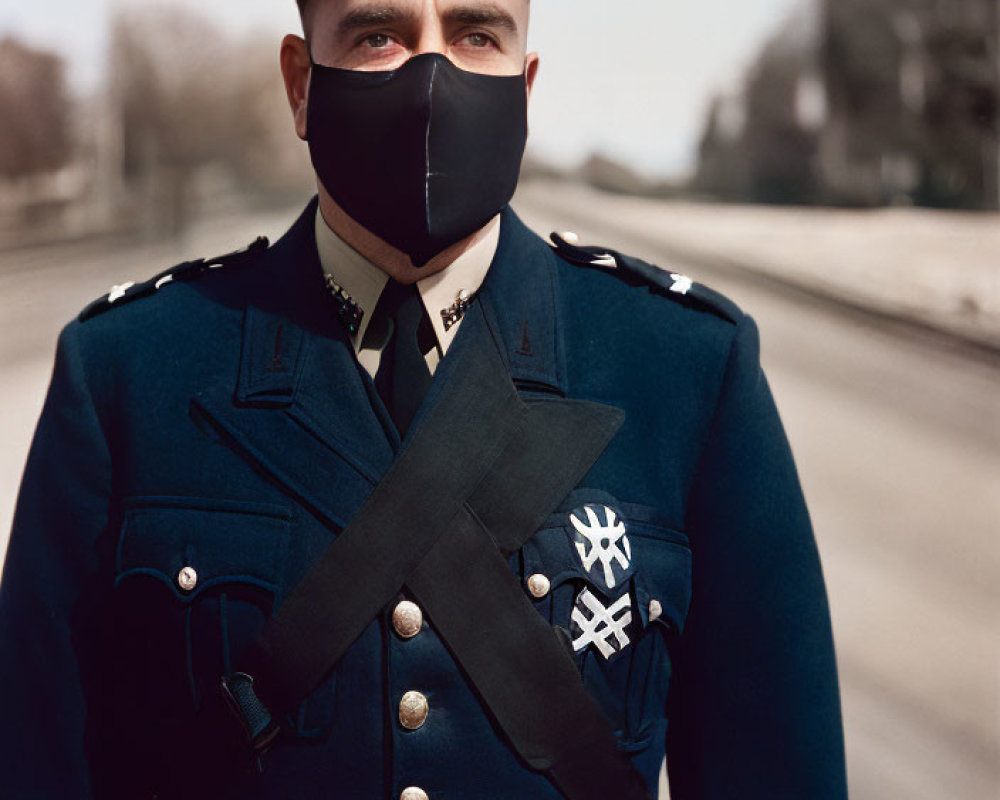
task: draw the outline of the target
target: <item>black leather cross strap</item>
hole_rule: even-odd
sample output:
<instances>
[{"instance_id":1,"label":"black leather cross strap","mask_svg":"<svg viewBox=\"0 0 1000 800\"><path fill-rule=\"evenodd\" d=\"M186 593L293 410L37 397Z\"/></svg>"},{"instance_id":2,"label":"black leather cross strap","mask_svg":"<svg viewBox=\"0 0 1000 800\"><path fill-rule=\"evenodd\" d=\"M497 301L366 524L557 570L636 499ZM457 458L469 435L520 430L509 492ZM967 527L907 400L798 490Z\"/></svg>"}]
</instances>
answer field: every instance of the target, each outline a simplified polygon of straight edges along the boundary
<instances>
[{"instance_id":1,"label":"black leather cross strap","mask_svg":"<svg viewBox=\"0 0 1000 800\"><path fill-rule=\"evenodd\" d=\"M243 677L252 676L252 684L232 676L230 691L252 737L269 738L262 721L293 709L319 683L360 634L405 585L416 598L514 749L534 768L544 771L569 800L647 799L645 783L617 747L612 732L556 631L535 610L507 565L507 556L522 545L592 466L622 422L622 411L596 403L558 399L524 403L518 396L495 349L466 349L455 386L444 392L360 510L289 595L247 654L234 662ZM478 620L467 613L470 607L481 610ZM483 618L490 620L488 635L482 628Z\"/></svg>"},{"instance_id":2,"label":"black leather cross strap","mask_svg":"<svg viewBox=\"0 0 1000 800\"><path fill-rule=\"evenodd\" d=\"M315 686L399 590L451 522L515 432L525 424L527 408L518 400L513 385L499 389L488 382L496 376L478 361L471 363L461 383L469 389L446 394L370 495L358 513L290 593L247 655L260 695L271 708L291 709Z\"/></svg>"}]
</instances>

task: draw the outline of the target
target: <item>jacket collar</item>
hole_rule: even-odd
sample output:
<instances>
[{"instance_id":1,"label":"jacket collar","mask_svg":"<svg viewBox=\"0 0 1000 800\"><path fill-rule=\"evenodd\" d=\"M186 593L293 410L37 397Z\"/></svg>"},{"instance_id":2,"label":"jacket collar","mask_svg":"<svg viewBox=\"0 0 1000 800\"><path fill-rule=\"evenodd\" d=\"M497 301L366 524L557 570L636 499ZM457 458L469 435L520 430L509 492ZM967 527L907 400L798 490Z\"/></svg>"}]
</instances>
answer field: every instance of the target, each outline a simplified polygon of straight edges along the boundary
<instances>
[{"instance_id":1,"label":"jacket collar","mask_svg":"<svg viewBox=\"0 0 1000 800\"><path fill-rule=\"evenodd\" d=\"M328 226L318 210L315 216L315 235L319 257L326 279L334 283L333 291L340 291L345 308L359 310L360 318L353 321L357 331L352 336L355 352L359 352L378 300L388 283L388 275L368 258L355 250ZM499 213L488 225L484 236L445 268L416 280L416 284L428 313L432 328L442 352L446 352L459 328L445 324L443 313L455 304L461 291L474 294L479 290L496 252L499 234Z\"/></svg>"},{"instance_id":2,"label":"jacket collar","mask_svg":"<svg viewBox=\"0 0 1000 800\"><path fill-rule=\"evenodd\" d=\"M563 396L567 393L565 352L559 288L558 259L550 247L524 224L508 205L501 213L499 239L494 256L477 296L490 331L513 381L521 389L538 390ZM266 278L263 286L256 287L247 304L289 320L307 332L345 344L351 356L352 339L336 315L335 304L324 283L315 238L315 217L318 201L314 197L293 226L266 254L267 264L261 272ZM245 365L252 351L260 356L261 350L251 351L245 345L242 359ZM466 324L459 325L456 339L460 339Z\"/></svg>"}]
</instances>

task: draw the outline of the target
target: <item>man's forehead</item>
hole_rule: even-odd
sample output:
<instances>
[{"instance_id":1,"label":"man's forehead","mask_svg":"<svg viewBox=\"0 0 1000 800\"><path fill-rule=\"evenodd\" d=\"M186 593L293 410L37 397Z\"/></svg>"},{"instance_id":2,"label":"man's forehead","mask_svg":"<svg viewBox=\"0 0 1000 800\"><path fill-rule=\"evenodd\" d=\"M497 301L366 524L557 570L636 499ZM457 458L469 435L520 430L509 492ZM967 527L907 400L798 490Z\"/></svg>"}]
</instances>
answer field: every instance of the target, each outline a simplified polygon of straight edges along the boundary
<instances>
[{"instance_id":1,"label":"man's forehead","mask_svg":"<svg viewBox=\"0 0 1000 800\"><path fill-rule=\"evenodd\" d=\"M376 19L380 14L388 19L402 16L418 16L423 10L425 5L432 5L442 17L466 17L470 19L499 20L509 16L519 28L527 24L530 8L530 0L308 0L309 4L316 7L325 6L339 17L362 12Z\"/></svg>"}]
</instances>

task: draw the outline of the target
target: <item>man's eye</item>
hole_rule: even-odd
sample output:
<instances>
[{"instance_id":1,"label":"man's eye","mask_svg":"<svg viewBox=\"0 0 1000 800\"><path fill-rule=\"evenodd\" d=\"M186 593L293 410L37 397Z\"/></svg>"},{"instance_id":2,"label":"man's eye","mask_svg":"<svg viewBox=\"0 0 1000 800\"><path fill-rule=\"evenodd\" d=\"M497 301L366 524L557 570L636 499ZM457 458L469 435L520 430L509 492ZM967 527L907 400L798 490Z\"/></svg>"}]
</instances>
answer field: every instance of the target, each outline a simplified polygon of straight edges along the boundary
<instances>
[{"instance_id":1,"label":"man's eye","mask_svg":"<svg viewBox=\"0 0 1000 800\"><path fill-rule=\"evenodd\" d=\"M484 33L472 33L465 36L465 41L471 46L475 48L483 48L490 47L493 43L492 39Z\"/></svg>"},{"instance_id":2,"label":"man's eye","mask_svg":"<svg viewBox=\"0 0 1000 800\"><path fill-rule=\"evenodd\" d=\"M387 34L377 33L366 36L363 41L365 45L374 49L383 49L390 45L392 40Z\"/></svg>"}]
</instances>

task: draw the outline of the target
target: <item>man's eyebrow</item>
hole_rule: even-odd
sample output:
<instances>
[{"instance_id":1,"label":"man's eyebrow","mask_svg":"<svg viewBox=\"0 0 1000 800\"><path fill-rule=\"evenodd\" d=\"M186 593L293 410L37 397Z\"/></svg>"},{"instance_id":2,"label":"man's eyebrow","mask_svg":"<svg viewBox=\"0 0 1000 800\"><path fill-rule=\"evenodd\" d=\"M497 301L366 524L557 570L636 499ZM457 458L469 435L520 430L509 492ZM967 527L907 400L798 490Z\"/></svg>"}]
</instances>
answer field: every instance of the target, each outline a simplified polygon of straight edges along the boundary
<instances>
[{"instance_id":1,"label":"man's eyebrow","mask_svg":"<svg viewBox=\"0 0 1000 800\"><path fill-rule=\"evenodd\" d=\"M492 3L479 3L459 6L448 9L441 15L446 24L456 25L460 24L502 28L513 34L518 32L517 25L512 15L500 6Z\"/></svg>"},{"instance_id":2,"label":"man's eyebrow","mask_svg":"<svg viewBox=\"0 0 1000 800\"><path fill-rule=\"evenodd\" d=\"M351 10L338 24L338 30L340 34L347 34L356 30L411 21L415 16L412 11L393 4L374 4Z\"/></svg>"}]
</instances>

